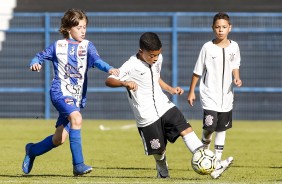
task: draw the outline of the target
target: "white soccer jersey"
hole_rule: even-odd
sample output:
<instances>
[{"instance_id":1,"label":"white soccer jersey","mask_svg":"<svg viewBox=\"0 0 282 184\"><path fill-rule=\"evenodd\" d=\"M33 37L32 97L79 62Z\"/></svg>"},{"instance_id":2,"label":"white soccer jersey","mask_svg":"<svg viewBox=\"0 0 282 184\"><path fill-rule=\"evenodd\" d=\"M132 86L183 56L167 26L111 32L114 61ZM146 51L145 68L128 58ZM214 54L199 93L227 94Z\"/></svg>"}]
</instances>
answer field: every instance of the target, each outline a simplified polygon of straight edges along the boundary
<instances>
[{"instance_id":1,"label":"white soccer jersey","mask_svg":"<svg viewBox=\"0 0 282 184\"><path fill-rule=\"evenodd\" d=\"M159 84L160 75L163 58L161 53L158 58L158 61L151 66L145 62L138 59L136 55L132 56L119 68L120 72L119 76L117 77L113 75L108 76L122 81L133 81L137 83L138 87L137 91L128 90L128 98L129 102L134 114L138 127L144 127L149 125L153 123L157 120L166 112L175 105L169 100L162 90Z\"/></svg>"},{"instance_id":2,"label":"white soccer jersey","mask_svg":"<svg viewBox=\"0 0 282 184\"><path fill-rule=\"evenodd\" d=\"M211 110L219 112L227 112L233 109L233 105L233 84L232 86L233 78L232 73L233 69L239 69L240 63L240 52L238 44L234 41L230 39L230 44L227 48L222 48L216 45L211 41L204 44L201 50L197 61L194 69L194 73L201 76L200 87L200 99L203 109Z\"/></svg>"}]
</instances>

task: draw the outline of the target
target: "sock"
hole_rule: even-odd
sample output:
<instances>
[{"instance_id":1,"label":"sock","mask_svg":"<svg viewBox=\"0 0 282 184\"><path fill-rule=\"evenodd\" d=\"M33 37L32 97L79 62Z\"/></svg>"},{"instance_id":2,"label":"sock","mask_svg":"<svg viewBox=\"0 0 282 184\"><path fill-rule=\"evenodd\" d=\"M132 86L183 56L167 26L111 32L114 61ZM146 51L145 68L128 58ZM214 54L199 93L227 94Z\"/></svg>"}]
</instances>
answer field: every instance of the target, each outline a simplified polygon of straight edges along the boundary
<instances>
[{"instance_id":1,"label":"sock","mask_svg":"<svg viewBox=\"0 0 282 184\"><path fill-rule=\"evenodd\" d=\"M205 149L209 149L211 141L212 141L212 132L208 131L203 129L202 136L202 142L204 145Z\"/></svg>"},{"instance_id":2,"label":"sock","mask_svg":"<svg viewBox=\"0 0 282 184\"><path fill-rule=\"evenodd\" d=\"M214 148L215 146L215 155L217 160L221 160L222 154L224 148L226 133L226 131L221 131L223 132L216 132L215 139Z\"/></svg>"},{"instance_id":3,"label":"sock","mask_svg":"<svg viewBox=\"0 0 282 184\"><path fill-rule=\"evenodd\" d=\"M85 162L84 161L84 160L82 152L81 135L81 131L79 128L78 130L74 129L70 129L69 133L70 147L72 155L72 159L73 165L77 165Z\"/></svg>"},{"instance_id":4,"label":"sock","mask_svg":"<svg viewBox=\"0 0 282 184\"><path fill-rule=\"evenodd\" d=\"M192 153L196 150L201 147L203 147L203 144L197 136L194 131L190 133L189 133L182 137L184 142L187 147Z\"/></svg>"},{"instance_id":5,"label":"sock","mask_svg":"<svg viewBox=\"0 0 282 184\"><path fill-rule=\"evenodd\" d=\"M56 147L53 143L52 140L53 135L50 135L40 142L34 144L30 147L29 151L29 155L32 156L38 156L43 154L47 152Z\"/></svg>"}]
</instances>

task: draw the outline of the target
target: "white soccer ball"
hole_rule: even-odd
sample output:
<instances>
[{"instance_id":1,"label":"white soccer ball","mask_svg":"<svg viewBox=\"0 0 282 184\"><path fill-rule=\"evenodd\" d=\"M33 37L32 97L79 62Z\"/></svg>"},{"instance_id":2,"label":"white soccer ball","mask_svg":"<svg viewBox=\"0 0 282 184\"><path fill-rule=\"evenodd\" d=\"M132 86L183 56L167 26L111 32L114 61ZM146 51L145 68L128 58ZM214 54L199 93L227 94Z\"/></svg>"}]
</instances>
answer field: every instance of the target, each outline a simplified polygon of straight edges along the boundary
<instances>
[{"instance_id":1,"label":"white soccer ball","mask_svg":"<svg viewBox=\"0 0 282 184\"><path fill-rule=\"evenodd\" d=\"M207 175L209 174L215 169L216 165L216 159L215 155L212 151L207 149L202 149L202 148L198 150L193 154L191 161L191 163L193 170L199 174L203 175Z\"/></svg>"}]
</instances>

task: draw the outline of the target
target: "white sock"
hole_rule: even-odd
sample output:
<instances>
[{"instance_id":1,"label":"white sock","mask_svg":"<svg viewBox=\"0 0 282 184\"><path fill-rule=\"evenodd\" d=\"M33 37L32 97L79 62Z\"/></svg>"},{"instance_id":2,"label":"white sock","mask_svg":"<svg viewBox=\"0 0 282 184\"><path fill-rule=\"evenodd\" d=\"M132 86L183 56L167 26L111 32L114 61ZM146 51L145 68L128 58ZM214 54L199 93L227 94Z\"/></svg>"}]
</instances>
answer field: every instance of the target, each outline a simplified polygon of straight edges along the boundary
<instances>
[{"instance_id":1,"label":"white sock","mask_svg":"<svg viewBox=\"0 0 282 184\"><path fill-rule=\"evenodd\" d=\"M222 155L224 147L226 135L226 131L221 131L223 132L216 132L214 145L215 149L215 155L218 160L221 160Z\"/></svg>"},{"instance_id":2,"label":"white sock","mask_svg":"<svg viewBox=\"0 0 282 184\"><path fill-rule=\"evenodd\" d=\"M190 133L189 133L186 135L182 137L184 142L187 147L192 153L198 148L203 146L203 144L199 138L197 136L194 131Z\"/></svg>"}]
</instances>

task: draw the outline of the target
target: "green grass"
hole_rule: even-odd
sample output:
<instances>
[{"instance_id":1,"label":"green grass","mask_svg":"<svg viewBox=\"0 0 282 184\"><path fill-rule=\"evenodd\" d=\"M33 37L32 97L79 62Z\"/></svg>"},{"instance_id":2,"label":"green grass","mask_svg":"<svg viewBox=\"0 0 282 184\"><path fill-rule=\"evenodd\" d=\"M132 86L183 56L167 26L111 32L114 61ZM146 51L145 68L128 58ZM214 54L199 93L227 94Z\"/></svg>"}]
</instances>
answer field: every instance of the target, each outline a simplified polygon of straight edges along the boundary
<instances>
[{"instance_id":1,"label":"green grass","mask_svg":"<svg viewBox=\"0 0 282 184\"><path fill-rule=\"evenodd\" d=\"M71 157L68 141L63 145L41 156L36 158L33 169L29 175L23 175L21 168L22 161L24 156L24 148L26 143L39 141L54 132L54 120L26 119L0 119L0 141L1 149L0 154L1 158L0 165L0 183L24 183L28 184L35 183L66 184L75 183L79 184L88 183L139 183L184 183L228 183L282 183L282 122L274 121L234 121L232 129L227 132L227 137L225 149L223 155L223 159L231 155L234 157L234 163L218 180L214 180L207 176L202 176L195 173L192 169L190 164L191 154L184 145L182 139L178 139L175 144L168 144L167 149L167 155L170 171L171 179L167 180L160 180L155 178L156 174L154 161L152 156L145 156L142 143L136 128L132 127L128 129L120 129L125 125L134 125L135 121L91 120L84 120L82 133L83 139L83 147L85 163L93 166L93 172L82 177L72 177L72 168ZM201 121L190 121L197 135L201 135ZM101 131L99 127L101 123L107 128L111 128L111 130Z\"/></svg>"}]
</instances>

